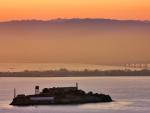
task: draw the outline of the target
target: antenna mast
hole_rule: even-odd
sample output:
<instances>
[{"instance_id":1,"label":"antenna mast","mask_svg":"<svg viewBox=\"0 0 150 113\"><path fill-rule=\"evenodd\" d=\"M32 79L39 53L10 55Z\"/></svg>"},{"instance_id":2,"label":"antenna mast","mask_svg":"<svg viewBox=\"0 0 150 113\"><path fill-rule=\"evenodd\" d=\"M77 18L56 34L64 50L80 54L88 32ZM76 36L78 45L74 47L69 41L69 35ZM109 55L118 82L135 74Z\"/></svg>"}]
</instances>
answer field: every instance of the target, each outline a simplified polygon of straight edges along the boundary
<instances>
[{"instance_id":1,"label":"antenna mast","mask_svg":"<svg viewBox=\"0 0 150 113\"><path fill-rule=\"evenodd\" d=\"M16 96L16 89L14 87L14 99Z\"/></svg>"}]
</instances>

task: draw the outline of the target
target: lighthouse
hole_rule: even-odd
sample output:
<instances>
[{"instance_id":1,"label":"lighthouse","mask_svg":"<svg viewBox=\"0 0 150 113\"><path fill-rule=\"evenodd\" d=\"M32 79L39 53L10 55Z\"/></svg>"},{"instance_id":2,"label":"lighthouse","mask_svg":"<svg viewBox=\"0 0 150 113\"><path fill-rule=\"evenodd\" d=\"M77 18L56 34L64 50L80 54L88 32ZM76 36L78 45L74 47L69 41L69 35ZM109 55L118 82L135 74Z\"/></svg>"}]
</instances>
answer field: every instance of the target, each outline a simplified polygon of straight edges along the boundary
<instances>
[{"instance_id":1,"label":"lighthouse","mask_svg":"<svg viewBox=\"0 0 150 113\"><path fill-rule=\"evenodd\" d=\"M40 93L39 88L39 86L35 86L35 93L36 95Z\"/></svg>"}]
</instances>

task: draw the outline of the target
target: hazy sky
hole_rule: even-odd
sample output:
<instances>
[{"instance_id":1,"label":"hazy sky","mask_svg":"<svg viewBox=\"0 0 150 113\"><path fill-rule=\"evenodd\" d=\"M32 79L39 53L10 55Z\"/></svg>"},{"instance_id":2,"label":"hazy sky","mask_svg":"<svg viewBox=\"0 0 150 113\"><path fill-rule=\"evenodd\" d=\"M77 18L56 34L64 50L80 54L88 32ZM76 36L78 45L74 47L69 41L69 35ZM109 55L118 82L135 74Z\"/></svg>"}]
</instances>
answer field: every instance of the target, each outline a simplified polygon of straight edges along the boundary
<instances>
[{"instance_id":1,"label":"hazy sky","mask_svg":"<svg viewBox=\"0 0 150 113\"><path fill-rule=\"evenodd\" d=\"M44 26L48 24L45 24L40 26L27 23L29 24L22 24L5 24L7 25L0 24L0 62L58 62L81 63L114 64L118 64L132 62L146 62L150 61L150 54L149 52L150 48L149 44L150 40L149 36L150 36L149 28L150 24L146 25L140 24L133 24L129 25L121 24L121 26L118 24L112 24L108 23L100 25L99 26L87 23L87 25L80 24L76 25L72 24L72 25L67 24L60 26ZM150 20L150 0L0 0L0 21L18 20L27 19L38 19L47 20L57 18L99 18L126 19Z\"/></svg>"},{"instance_id":2,"label":"hazy sky","mask_svg":"<svg viewBox=\"0 0 150 113\"><path fill-rule=\"evenodd\" d=\"M18 19L42 19L61 18L106 18L125 19L136 19L149 20L150 18L150 0L0 0L0 21L4 21Z\"/></svg>"},{"instance_id":3,"label":"hazy sky","mask_svg":"<svg viewBox=\"0 0 150 113\"><path fill-rule=\"evenodd\" d=\"M150 34L149 30L150 28L150 24L139 24L140 22L136 24L130 23L126 23L118 21L121 24L110 24L110 20L105 23L98 24L94 24L92 20L88 23L83 24L79 22L75 24L74 23L70 24L62 22L64 24L47 24L50 22L46 22L46 24L34 24L30 21L23 23L23 21L10 24L8 22L4 25L0 23L0 62L39 62L62 63L82 63L105 64L117 64L137 62L146 62L150 61L150 51L149 53L150 47L149 43L150 41Z\"/></svg>"}]
</instances>

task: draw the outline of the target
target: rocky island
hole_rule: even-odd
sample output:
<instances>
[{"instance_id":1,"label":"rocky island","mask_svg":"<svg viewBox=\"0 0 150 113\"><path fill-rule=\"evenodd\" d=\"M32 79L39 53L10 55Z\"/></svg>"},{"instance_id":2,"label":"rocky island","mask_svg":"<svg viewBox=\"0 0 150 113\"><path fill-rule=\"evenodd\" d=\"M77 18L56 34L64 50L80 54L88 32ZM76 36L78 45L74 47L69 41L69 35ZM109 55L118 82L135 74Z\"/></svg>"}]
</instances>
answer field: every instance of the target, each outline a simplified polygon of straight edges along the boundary
<instances>
[{"instance_id":1,"label":"rocky island","mask_svg":"<svg viewBox=\"0 0 150 113\"><path fill-rule=\"evenodd\" d=\"M57 105L74 104L80 104L89 103L106 102L112 102L112 100L110 96L109 95L101 94L90 92L86 93L86 92L80 89L78 89L78 84L76 84L76 87L62 87L44 88L40 93L39 88L39 86L36 86L35 89L35 94L33 95L28 95L20 94L16 96L14 91L14 98L12 102L11 101L11 105L18 106L22 106L39 105Z\"/></svg>"}]
</instances>

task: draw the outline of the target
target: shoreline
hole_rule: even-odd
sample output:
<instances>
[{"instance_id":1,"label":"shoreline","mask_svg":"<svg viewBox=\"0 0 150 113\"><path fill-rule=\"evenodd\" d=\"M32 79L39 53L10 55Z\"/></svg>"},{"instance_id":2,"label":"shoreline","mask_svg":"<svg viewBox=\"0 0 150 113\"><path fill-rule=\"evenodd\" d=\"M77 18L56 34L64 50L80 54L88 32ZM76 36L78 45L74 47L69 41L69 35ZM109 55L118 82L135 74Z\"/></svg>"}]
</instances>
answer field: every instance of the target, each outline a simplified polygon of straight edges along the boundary
<instances>
[{"instance_id":1,"label":"shoreline","mask_svg":"<svg viewBox=\"0 0 150 113\"><path fill-rule=\"evenodd\" d=\"M127 77L125 76L129 77L132 76L134 77L143 76L150 76L150 70L109 70L105 71L95 70L90 71L92 70L76 71L70 71L66 69L59 69L61 70L57 70L41 71L31 71L15 72L0 72L0 77L122 77L120 76Z\"/></svg>"},{"instance_id":2,"label":"shoreline","mask_svg":"<svg viewBox=\"0 0 150 113\"><path fill-rule=\"evenodd\" d=\"M88 78L92 77L90 78L94 77L96 78L97 77L150 77L150 75L145 75L139 76L135 75L131 76L125 76L119 75L121 76L0 76L0 78L69 78L74 77L78 78L79 77L84 78L88 77Z\"/></svg>"}]
</instances>

